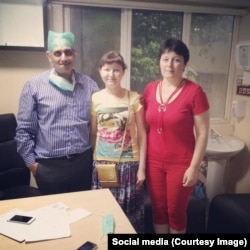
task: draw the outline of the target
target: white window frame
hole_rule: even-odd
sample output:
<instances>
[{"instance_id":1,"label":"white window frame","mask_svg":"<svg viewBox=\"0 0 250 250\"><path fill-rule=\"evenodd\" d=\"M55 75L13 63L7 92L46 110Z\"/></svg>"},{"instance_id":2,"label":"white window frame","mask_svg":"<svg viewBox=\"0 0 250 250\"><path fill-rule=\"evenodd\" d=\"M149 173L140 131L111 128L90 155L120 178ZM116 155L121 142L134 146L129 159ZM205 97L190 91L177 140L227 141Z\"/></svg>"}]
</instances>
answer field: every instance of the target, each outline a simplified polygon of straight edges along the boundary
<instances>
[{"instance_id":1,"label":"white window frame","mask_svg":"<svg viewBox=\"0 0 250 250\"><path fill-rule=\"evenodd\" d=\"M191 13L235 15L235 19L233 31L232 46L230 61L228 83L224 118L211 118L212 122L218 124L229 123L231 115L231 105L234 91L233 90L236 69L235 64L235 50L238 37L240 17L246 14L246 10L231 8L207 7L173 4L165 4L150 2L152 3L145 2L143 3L134 1L132 2L128 1L106 0L51 0L49 8L51 20L49 20L49 26L54 30L58 32L70 31L70 5L89 6L95 7L118 8L122 8L121 21L121 43L120 48L125 60L126 61L131 62L131 47L127 45L131 44L132 16L132 9L155 10L160 10L184 12L183 25L183 32L182 39L188 46L191 18ZM125 88L130 88L130 69L128 68L122 83Z\"/></svg>"}]
</instances>

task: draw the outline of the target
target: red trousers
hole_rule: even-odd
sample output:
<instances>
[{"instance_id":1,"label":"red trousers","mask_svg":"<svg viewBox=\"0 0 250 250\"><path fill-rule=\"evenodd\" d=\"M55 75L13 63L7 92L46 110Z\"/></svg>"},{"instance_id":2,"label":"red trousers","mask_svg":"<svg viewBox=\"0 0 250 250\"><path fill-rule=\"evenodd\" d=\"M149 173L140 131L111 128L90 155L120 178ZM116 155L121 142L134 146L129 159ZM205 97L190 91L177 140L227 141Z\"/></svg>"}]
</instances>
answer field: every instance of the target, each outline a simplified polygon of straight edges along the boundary
<instances>
[{"instance_id":1,"label":"red trousers","mask_svg":"<svg viewBox=\"0 0 250 250\"><path fill-rule=\"evenodd\" d=\"M194 187L183 187L182 183L184 174L188 166L185 164L171 164L153 159L148 159L147 172L147 186L150 196L152 205L152 209L153 223L161 225L168 224L170 228L171 228L177 231L180 231L186 228L187 220L186 210L188 205L189 197Z\"/></svg>"}]
</instances>

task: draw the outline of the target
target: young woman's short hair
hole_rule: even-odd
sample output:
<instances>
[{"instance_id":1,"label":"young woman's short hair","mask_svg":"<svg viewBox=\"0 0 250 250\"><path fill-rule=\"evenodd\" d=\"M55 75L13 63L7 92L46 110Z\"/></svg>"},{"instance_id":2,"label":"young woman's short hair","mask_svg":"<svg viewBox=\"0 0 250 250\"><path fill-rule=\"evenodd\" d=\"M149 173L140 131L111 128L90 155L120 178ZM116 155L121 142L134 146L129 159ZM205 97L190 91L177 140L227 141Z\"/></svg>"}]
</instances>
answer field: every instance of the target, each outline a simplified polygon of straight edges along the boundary
<instances>
[{"instance_id":1,"label":"young woman's short hair","mask_svg":"<svg viewBox=\"0 0 250 250\"><path fill-rule=\"evenodd\" d=\"M99 62L99 69L100 69L104 66L102 65L116 63L120 65L123 69L124 71L127 67L122 56L119 52L114 51L110 51L106 53L101 57L101 58Z\"/></svg>"}]
</instances>

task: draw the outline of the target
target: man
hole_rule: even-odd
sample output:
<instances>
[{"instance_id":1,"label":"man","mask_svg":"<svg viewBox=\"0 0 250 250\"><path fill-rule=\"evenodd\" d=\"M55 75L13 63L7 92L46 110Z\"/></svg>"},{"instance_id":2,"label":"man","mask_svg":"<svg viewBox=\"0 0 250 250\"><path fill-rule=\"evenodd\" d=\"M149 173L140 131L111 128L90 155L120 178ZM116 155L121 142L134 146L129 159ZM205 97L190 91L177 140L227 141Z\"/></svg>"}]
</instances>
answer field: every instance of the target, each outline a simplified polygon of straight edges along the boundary
<instances>
[{"instance_id":1,"label":"man","mask_svg":"<svg viewBox=\"0 0 250 250\"><path fill-rule=\"evenodd\" d=\"M18 125L16 135L17 149L35 178L38 187L42 194L52 194L85 190L91 189L92 163L92 151L90 139L90 111L91 95L99 89L95 81L86 75L75 72L73 68L76 57L76 52L74 46L74 34L70 32L58 33L49 30L46 56L52 65L52 69L41 74L26 82L22 91L20 99L17 120Z\"/></svg>"}]
</instances>

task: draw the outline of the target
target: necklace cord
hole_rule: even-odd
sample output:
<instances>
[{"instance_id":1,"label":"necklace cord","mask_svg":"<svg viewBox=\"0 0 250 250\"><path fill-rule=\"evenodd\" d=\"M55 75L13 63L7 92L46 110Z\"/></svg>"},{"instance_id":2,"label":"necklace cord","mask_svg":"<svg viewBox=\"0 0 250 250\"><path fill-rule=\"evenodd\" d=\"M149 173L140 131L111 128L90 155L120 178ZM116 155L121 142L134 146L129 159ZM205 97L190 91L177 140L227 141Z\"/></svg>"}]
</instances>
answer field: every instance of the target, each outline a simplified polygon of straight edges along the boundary
<instances>
[{"instance_id":1,"label":"necklace cord","mask_svg":"<svg viewBox=\"0 0 250 250\"><path fill-rule=\"evenodd\" d=\"M159 93L161 104L167 105L171 99L183 85L184 79L182 79L175 89L170 95L164 104L164 101L163 103L162 90L162 82L163 81L159 82Z\"/></svg>"},{"instance_id":2,"label":"necklace cord","mask_svg":"<svg viewBox=\"0 0 250 250\"><path fill-rule=\"evenodd\" d=\"M167 99L165 103L163 102L162 91L162 81L161 81L158 83L159 87L159 95L161 103L159 104L158 108L158 112L161 113L166 111L168 103L169 103L171 99L178 91L183 85L184 84L184 80L183 78L174 90ZM158 134L161 134L163 130L163 115L165 114L160 114L159 128L157 130Z\"/></svg>"}]
</instances>

